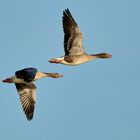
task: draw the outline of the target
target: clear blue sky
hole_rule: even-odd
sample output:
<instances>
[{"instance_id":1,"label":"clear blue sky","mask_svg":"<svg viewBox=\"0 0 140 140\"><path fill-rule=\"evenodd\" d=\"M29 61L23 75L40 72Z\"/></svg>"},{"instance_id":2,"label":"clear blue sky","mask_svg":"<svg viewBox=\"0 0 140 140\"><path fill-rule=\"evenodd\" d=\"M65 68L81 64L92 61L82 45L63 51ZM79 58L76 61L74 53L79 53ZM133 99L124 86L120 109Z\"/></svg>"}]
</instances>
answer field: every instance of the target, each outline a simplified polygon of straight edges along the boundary
<instances>
[{"instance_id":1,"label":"clear blue sky","mask_svg":"<svg viewBox=\"0 0 140 140\"><path fill-rule=\"evenodd\" d=\"M65 77L60 79L42 79L36 82L37 88L37 99L34 117L31 123L27 121L21 107L18 95L14 85L0 83L0 139L3 140L51 140L134 140L140 140L140 63L140 20L139 16L140 12L140 2L136 0L72 0L68 1L64 0L55 1L43 0L35 1L37 0L1 0L0 5L0 80L13 75L15 71L27 67L35 67L44 72L58 72L64 74ZM113 55L113 59L99 60L93 61L80 66L74 67L52 64L48 64L48 59L63 55L63 42L62 17L62 13L65 8L69 8L84 35L84 47L88 53L94 53L107 52Z\"/></svg>"}]
</instances>

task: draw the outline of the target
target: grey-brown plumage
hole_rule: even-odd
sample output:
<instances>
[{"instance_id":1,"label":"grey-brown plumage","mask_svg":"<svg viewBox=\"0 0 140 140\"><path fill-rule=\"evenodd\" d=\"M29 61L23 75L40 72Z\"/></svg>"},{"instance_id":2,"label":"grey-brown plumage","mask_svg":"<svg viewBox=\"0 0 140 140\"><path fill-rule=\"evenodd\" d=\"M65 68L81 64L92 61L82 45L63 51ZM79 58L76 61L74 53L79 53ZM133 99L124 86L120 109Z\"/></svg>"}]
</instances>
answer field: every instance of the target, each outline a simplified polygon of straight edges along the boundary
<instances>
[{"instance_id":1,"label":"grey-brown plumage","mask_svg":"<svg viewBox=\"0 0 140 140\"><path fill-rule=\"evenodd\" d=\"M27 120L31 120L33 117L35 105L36 99L36 87L33 83L25 84L18 84L20 83L16 84L18 83L15 84L20 97L20 100L23 110L25 113Z\"/></svg>"},{"instance_id":2,"label":"grey-brown plumage","mask_svg":"<svg viewBox=\"0 0 140 140\"><path fill-rule=\"evenodd\" d=\"M63 77L63 75L56 73L50 73L40 72L35 68L26 68L15 72L15 75L11 77L4 80L3 81L3 82L8 83L15 83L16 88L19 94L21 104L24 112L26 116L27 120L29 120L29 121L33 119L34 110L35 106L36 98L36 87L34 83L34 81L35 81L41 78L45 77L58 78Z\"/></svg>"},{"instance_id":3,"label":"grey-brown plumage","mask_svg":"<svg viewBox=\"0 0 140 140\"><path fill-rule=\"evenodd\" d=\"M67 8L63 13L63 21L62 19L64 34L64 44L65 56L68 55L79 55L84 53L84 50L82 44L83 37L82 33L81 33L79 28L77 24L71 14L69 10Z\"/></svg>"},{"instance_id":4,"label":"grey-brown plumage","mask_svg":"<svg viewBox=\"0 0 140 140\"><path fill-rule=\"evenodd\" d=\"M50 59L49 62L52 63L62 64L74 66L82 64L95 59L98 58L111 58L112 56L111 54L103 53L98 54L94 54L90 55L88 54L84 51L83 42L83 34L82 34L78 25L72 16L69 10L70 9L65 9L63 12L62 22L63 26L64 36L64 49L65 55L62 57Z\"/></svg>"}]
</instances>

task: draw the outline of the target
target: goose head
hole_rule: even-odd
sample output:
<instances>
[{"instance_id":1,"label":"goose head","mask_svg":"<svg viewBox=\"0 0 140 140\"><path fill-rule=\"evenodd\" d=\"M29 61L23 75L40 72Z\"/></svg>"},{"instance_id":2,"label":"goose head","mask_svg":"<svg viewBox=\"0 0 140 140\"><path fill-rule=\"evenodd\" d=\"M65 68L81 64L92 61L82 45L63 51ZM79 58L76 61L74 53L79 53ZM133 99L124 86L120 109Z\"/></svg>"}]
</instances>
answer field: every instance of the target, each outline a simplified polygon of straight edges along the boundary
<instances>
[{"instance_id":1,"label":"goose head","mask_svg":"<svg viewBox=\"0 0 140 140\"><path fill-rule=\"evenodd\" d=\"M103 59L108 58L112 58L112 55L107 53L101 53L99 54L94 54L91 56L96 56L96 58L105 58Z\"/></svg>"}]
</instances>

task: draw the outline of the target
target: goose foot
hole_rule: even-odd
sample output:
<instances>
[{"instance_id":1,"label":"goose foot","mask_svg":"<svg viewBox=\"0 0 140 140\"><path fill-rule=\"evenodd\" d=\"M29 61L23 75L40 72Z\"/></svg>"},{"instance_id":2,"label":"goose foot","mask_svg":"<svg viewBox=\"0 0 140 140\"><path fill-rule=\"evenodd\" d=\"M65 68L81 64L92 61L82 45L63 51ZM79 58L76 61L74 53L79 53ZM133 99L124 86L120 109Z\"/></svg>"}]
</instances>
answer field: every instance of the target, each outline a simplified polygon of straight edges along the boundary
<instances>
[{"instance_id":1,"label":"goose foot","mask_svg":"<svg viewBox=\"0 0 140 140\"><path fill-rule=\"evenodd\" d=\"M62 62L62 60L55 58L52 59L47 62L54 63L58 64Z\"/></svg>"},{"instance_id":2,"label":"goose foot","mask_svg":"<svg viewBox=\"0 0 140 140\"><path fill-rule=\"evenodd\" d=\"M4 80L2 80L2 82L7 83L12 83L13 82L12 79L8 78Z\"/></svg>"}]
</instances>

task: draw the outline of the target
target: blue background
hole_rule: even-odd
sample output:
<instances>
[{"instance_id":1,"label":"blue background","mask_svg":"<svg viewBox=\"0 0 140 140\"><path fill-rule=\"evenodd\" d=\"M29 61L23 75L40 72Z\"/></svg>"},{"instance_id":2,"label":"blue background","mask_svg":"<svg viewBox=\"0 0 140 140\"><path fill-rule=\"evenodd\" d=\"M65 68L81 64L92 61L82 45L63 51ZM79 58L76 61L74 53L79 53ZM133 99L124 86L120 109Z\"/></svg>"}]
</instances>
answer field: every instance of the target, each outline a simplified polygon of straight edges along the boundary
<instances>
[{"instance_id":1,"label":"blue background","mask_svg":"<svg viewBox=\"0 0 140 140\"><path fill-rule=\"evenodd\" d=\"M23 0L1 0L0 4L0 78L1 80L13 75L16 70L28 67L35 67L44 72L58 72L64 74L64 78L56 79L42 79L36 82L37 88L37 99L34 117L31 122L27 121L21 107L18 95L16 90L14 84L5 84L1 82L0 87L0 139L7 140L39 140L95 140L140 140L140 54L140 7L139 9L140 1L136 0L73 0L69 1L61 0L57 1L51 0ZM99 59L80 66L73 67L47 63L50 58L62 56L64 54L63 45L62 12L65 8L69 8L72 14L84 35L84 47L88 53L96 53L107 52L113 55L113 59Z\"/></svg>"}]
</instances>

